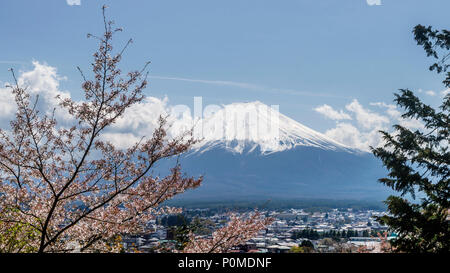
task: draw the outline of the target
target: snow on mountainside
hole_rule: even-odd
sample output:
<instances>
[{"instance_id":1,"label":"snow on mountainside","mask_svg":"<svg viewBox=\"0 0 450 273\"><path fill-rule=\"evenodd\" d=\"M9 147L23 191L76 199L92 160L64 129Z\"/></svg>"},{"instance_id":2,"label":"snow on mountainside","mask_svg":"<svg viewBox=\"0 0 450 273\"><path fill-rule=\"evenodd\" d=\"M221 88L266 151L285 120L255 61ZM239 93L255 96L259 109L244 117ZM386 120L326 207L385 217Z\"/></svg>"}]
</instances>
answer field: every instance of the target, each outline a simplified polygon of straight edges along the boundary
<instances>
[{"instance_id":1,"label":"snow on mountainside","mask_svg":"<svg viewBox=\"0 0 450 273\"><path fill-rule=\"evenodd\" d=\"M179 158L173 158L158 165L158 172L164 174L180 160L183 170L190 175L204 177L203 185L197 189L184 193L178 200L212 200L217 201L241 199L256 200L271 198L322 198L345 199L383 199L387 196L386 187L375 181L381 177L385 177L386 172L379 161L371 154L347 147L281 114L277 110L258 102L236 103L223 106L205 107L203 120L196 119L195 136L205 139L190 152Z\"/></svg>"},{"instance_id":2,"label":"snow on mountainside","mask_svg":"<svg viewBox=\"0 0 450 273\"><path fill-rule=\"evenodd\" d=\"M343 151L353 153L361 151L352 149L331 139L324 135L309 128L278 112L276 108L270 107L258 101L246 103L235 103L223 106L222 108L217 108L208 115L206 108L206 115L195 127L196 135L202 137L203 141L196 145L193 150L193 153L201 153L216 148L222 148L235 153L246 153L258 150L263 154L267 154L291 149L300 146L314 147L326 150Z\"/></svg>"}]
</instances>

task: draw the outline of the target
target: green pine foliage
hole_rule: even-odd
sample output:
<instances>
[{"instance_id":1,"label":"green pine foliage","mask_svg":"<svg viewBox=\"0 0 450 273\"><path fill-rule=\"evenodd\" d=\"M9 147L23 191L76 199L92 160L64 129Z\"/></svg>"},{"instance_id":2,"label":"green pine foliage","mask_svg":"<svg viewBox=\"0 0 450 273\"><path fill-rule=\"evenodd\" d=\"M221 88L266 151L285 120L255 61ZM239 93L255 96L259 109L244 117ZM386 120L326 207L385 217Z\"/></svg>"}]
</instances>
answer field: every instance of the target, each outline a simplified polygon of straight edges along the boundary
<instances>
[{"instance_id":1,"label":"green pine foliage","mask_svg":"<svg viewBox=\"0 0 450 273\"><path fill-rule=\"evenodd\" d=\"M383 147L372 148L374 155L380 159L389 171L388 177L379 179L380 182L400 193L400 196L390 196L385 202L388 207L389 215L377 218L380 222L389 226L390 230L396 233L398 237L390 242L397 252L450 252L450 230L448 218L448 212L450 208L449 165L450 161L449 144L449 134L450 122L449 118L450 100L450 94L446 94L440 107L436 109L423 103L413 92L407 89L401 89L399 93L395 94L395 103L404 110L403 118L410 118L420 120L424 125L424 129L412 131L400 125L395 125L393 133L382 132L385 143ZM438 73L447 73L444 82L445 88L450 88L450 74L448 61L450 57L450 32L446 30L439 31L417 24L413 32L418 45L422 46L428 55L437 60L429 69Z\"/></svg>"}]
</instances>

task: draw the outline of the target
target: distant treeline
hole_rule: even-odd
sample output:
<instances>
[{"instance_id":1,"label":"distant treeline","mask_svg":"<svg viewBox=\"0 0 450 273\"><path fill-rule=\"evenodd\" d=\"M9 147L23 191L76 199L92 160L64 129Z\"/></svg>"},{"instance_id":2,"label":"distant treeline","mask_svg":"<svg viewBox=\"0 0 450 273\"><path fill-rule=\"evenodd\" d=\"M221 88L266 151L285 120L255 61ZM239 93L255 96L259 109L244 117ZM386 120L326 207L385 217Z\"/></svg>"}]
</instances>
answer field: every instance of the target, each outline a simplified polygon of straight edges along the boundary
<instances>
[{"instance_id":1,"label":"distant treeline","mask_svg":"<svg viewBox=\"0 0 450 273\"><path fill-rule=\"evenodd\" d=\"M304 229L302 230L293 232L293 233L291 237L293 239L298 239L303 238L312 240L316 240L326 238L331 238L337 240L342 238L359 237L377 237L377 232L372 230L371 232L370 232L366 230L360 233L356 231L352 230L345 230L341 231L337 230L332 230L323 232L319 232L315 230L311 229Z\"/></svg>"},{"instance_id":2,"label":"distant treeline","mask_svg":"<svg viewBox=\"0 0 450 273\"><path fill-rule=\"evenodd\" d=\"M384 211L386 208L382 201L370 201L348 200L316 199L304 199L292 200L271 199L267 200L257 200L253 201L243 200L215 201L174 200L172 200L166 203L169 205L181 207L188 209L200 209L207 208L216 212L233 211L241 212L251 210L258 209L281 210L293 208L294 209L302 209L308 212L326 212L335 209L352 209L356 211L365 210L373 210Z\"/></svg>"}]
</instances>

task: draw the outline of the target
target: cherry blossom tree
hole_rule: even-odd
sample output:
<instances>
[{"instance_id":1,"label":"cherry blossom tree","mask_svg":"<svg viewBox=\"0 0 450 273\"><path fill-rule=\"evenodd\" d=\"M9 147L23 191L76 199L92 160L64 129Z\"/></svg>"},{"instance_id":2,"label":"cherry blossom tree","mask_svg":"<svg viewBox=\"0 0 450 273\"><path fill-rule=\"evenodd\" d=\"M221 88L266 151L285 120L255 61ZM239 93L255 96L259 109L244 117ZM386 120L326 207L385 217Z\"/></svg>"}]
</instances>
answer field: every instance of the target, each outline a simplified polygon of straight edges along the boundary
<instances>
[{"instance_id":1,"label":"cherry blossom tree","mask_svg":"<svg viewBox=\"0 0 450 273\"><path fill-rule=\"evenodd\" d=\"M244 243L257 235L259 231L263 229L272 222L273 219L269 218L265 218L258 212L246 217L245 215L239 216L235 214L230 216L230 221L223 227L213 232L212 238L199 238L192 234L191 235L190 243L183 249L184 252L191 253L226 253L233 247Z\"/></svg>"},{"instance_id":2,"label":"cherry blossom tree","mask_svg":"<svg viewBox=\"0 0 450 273\"><path fill-rule=\"evenodd\" d=\"M164 177L154 177L151 171L158 161L179 155L189 150L197 141L193 138L192 130L175 137L169 137L167 133L168 126L167 117L160 117L159 124L150 137L145 137L127 149L120 149L102 138L104 131L118 120L130 106L140 103L144 98L143 91L147 84L147 63L139 70L123 75L118 66L124 52L131 40L118 52L113 51L112 41L114 34L122 30L106 19L104 5L103 16L105 29L103 36L87 35L99 41L99 49L93 54L92 79L88 79L80 68L79 70L84 80L82 84L85 100L79 102L67 97L58 97L61 109L65 110L75 122L69 126L59 125L54 114L42 113L37 108L39 97L33 96L24 88L20 86L13 71L14 84L10 85L17 107L15 119L11 121L10 129L0 129L0 234L14 234L17 238L10 251L62 252L79 251L113 251L117 249L112 242L116 242L119 235L140 232L148 221L159 214L172 213L180 210L163 206L163 202L189 189L194 189L200 185L202 177L197 178L184 176L178 163L170 170L170 174ZM246 238L264 226L263 222L255 218L242 222L237 218L232 218L231 225L237 225ZM218 252L232 244L240 242L236 236L231 236L230 241L213 249ZM188 249L205 252L199 242ZM216 234L222 234L220 229Z\"/></svg>"}]
</instances>

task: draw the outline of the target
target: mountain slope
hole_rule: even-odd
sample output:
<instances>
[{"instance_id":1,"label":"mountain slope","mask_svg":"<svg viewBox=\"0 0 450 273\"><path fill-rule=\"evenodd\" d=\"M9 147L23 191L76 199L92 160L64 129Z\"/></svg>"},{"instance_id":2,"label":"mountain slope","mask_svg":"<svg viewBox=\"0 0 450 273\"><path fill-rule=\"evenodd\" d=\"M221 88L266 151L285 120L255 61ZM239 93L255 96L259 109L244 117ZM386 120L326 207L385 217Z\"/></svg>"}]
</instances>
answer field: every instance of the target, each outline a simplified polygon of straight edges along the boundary
<instances>
[{"instance_id":1,"label":"mountain slope","mask_svg":"<svg viewBox=\"0 0 450 273\"><path fill-rule=\"evenodd\" d=\"M233 153L219 148L210 150L201 154L190 155L181 159L183 170L190 175L204 175L204 181L201 187L181 195L185 199L222 199L245 198L255 199L262 198L321 198L344 199L383 199L387 193L386 188L376 181L385 174L380 163L370 154L354 154L343 152L329 151L311 147L299 147L289 150L263 155L256 151L249 153Z\"/></svg>"},{"instance_id":2,"label":"mountain slope","mask_svg":"<svg viewBox=\"0 0 450 273\"><path fill-rule=\"evenodd\" d=\"M381 164L372 154L349 148L279 113L275 110L259 102L241 103L228 105L204 119L200 125L204 140L180 159L184 171L189 175L204 175L204 181L201 187L183 194L180 199L211 200L278 198L321 198L344 199L384 199L387 194L386 188L376 181L379 177L384 177L386 173ZM174 160L159 164L159 170L166 170L174 164Z\"/></svg>"}]
</instances>

